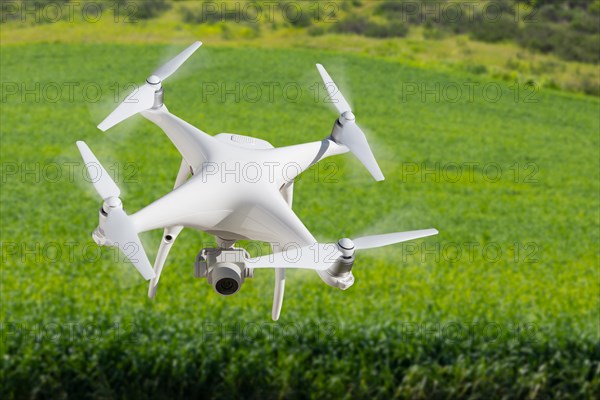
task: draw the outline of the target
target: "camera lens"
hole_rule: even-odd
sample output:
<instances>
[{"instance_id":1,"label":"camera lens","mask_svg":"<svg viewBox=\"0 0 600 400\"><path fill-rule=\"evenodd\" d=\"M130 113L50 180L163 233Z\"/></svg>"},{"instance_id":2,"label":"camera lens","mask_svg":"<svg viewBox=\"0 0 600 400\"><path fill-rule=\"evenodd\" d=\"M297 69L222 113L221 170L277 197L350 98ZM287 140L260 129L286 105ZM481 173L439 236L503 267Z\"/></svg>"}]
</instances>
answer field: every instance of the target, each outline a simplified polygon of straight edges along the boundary
<instances>
[{"instance_id":1,"label":"camera lens","mask_svg":"<svg viewBox=\"0 0 600 400\"><path fill-rule=\"evenodd\" d=\"M213 287L215 291L221 295L227 296L235 294L240 288L243 282L242 272L243 273L242 268L234 263L222 262L217 262L210 270L207 277L209 282Z\"/></svg>"},{"instance_id":2,"label":"camera lens","mask_svg":"<svg viewBox=\"0 0 600 400\"><path fill-rule=\"evenodd\" d=\"M215 287L218 293L222 294L223 295L230 295L236 292L239 286L237 281L231 278L222 278L217 282Z\"/></svg>"}]
</instances>

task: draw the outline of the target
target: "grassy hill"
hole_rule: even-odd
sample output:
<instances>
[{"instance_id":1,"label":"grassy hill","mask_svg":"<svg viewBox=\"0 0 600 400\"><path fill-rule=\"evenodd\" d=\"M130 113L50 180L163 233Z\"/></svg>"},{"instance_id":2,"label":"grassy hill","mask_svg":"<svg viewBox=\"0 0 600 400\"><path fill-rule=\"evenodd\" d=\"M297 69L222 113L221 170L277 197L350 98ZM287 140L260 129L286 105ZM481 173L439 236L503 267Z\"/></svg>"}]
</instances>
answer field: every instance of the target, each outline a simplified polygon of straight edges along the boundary
<instances>
[{"instance_id":1,"label":"grassy hill","mask_svg":"<svg viewBox=\"0 0 600 400\"><path fill-rule=\"evenodd\" d=\"M226 46L272 48L306 48L360 53L443 72L471 73L484 80L501 80L510 83L527 84L537 89L550 88L599 96L600 92L600 74L598 70L598 47L600 43L600 8L598 0L569 2L496 0L465 3L416 1L411 2L346 0L340 1L265 2L259 1L214 2L210 1L96 1L86 8L86 2L66 3L56 11L58 2L49 0L29 1L29 14L19 1L7 2L2 9L0 36L3 44L34 43L186 43L195 38Z\"/></svg>"}]
</instances>

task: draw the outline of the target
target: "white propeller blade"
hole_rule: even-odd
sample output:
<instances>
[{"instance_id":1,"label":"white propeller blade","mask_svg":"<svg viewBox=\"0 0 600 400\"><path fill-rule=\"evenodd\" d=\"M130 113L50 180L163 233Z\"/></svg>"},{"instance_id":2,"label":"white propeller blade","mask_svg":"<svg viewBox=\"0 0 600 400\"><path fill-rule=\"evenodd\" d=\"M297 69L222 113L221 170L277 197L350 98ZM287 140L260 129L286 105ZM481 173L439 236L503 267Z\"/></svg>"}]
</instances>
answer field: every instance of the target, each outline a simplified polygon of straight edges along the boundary
<instances>
[{"instance_id":1,"label":"white propeller blade","mask_svg":"<svg viewBox=\"0 0 600 400\"><path fill-rule=\"evenodd\" d=\"M153 279L156 275L150 263L132 222L124 211L120 208L112 209L103 227L104 233L121 251L129 260L146 280Z\"/></svg>"},{"instance_id":2,"label":"white propeller blade","mask_svg":"<svg viewBox=\"0 0 600 400\"><path fill-rule=\"evenodd\" d=\"M380 181L384 180L383 174L371 150L365 135L355 122L355 118L351 108L339 89L325 69L321 64L316 64L318 70L321 76L332 102L340 114L341 134L333 138L347 147L361 162L371 174L376 181Z\"/></svg>"},{"instance_id":3,"label":"white propeller blade","mask_svg":"<svg viewBox=\"0 0 600 400\"><path fill-rule=\"evenodd\" d=\"M426 229L424 230L420 230L377 235L362 237L353 240L354 244L356 250L376 248L416 239L438 234L437 229Z\"/></svg>"},{"instance_id":4,"label":"white propeller blade","mask_svg":"<svg viewBox=\"0 0 600 400\"><path fill-rule=\"evenodd\" d=\"M355 122L345 122L341 136L341 141L361 162L371 174L376 181L380 181L384 180L384 176L370 148L365 135Z\"/></svg>"},{"instance_id":5,"label":"white propeller blade","mask_svg":"<svg viewBox=\"0 0 600 400\"><path fill-rule=\"evenodd\" d=\"M341 239L339 244L328 243L326 244L317 244L299 248L292 245L283 251L269 255L246 260L248 268L298 268L318 270L326 270L334 264L340 256L344 255L339 246L344 246L345 256L351 257L355 250L370 249L421 238L438 234L437 229L419 230L361 237L354 240L345 239Z\"/></svg>"},{"instance_id":6,"label":"white propeller blade","mask_svg":"<svg viewBox=\"0 0 600 400\"><path fill-rule=\"evenodd\" d=\"M155 274L152 268L133 224L127 215L120 206L121 202L118 198L120 194L119 188L104 168L84 141L77 141L76 143L88 170L89 175L96 190L101 197L108 203L115 203L120 205L116 207L109 206L110 210L102 227L103 233L106 238L121 250L124 255L130 260L146 280L154 278Z\"/></svg>"},{"instance_id":7,"label":"white propeller blade","mask_svg":"<svg viewBox=\"0 0 600 400\"><path fill-rule=\"evenodd\" d=\"M303 247L289 246L281 252L275 253L265 256L249 259L247 261L247 266L251 268L299 268L319 270L324 270L330 267L342 254L339 250L336 244L331 243L327 244L319 244Z\"/></svg>"},{"instance_id":8,"label":"white propeller blade","mask_svg":"<svg viewBox=\"0 0 600 400\"><path fill-rule=\"evenodd\" d=\"M350 106L335 83L325 69L321 64L316 64L318 70L321 76L332 103L333 103L340 115L348 111L352 111Z\"/></svg>"},{"instance_id":9,"label":"white propeller blade","mask_svg":"<svg viewBox=\"0 0 600 400\"><path fill-rule=\"evenodd\" d=\"M176 56L155 70L152 74L159 77L163 81L173 74L202 44L200 41L196 41Z\"/></svg>"},{"instance_id":10,"label":"white propeller blade","mask_svg":"<svg viewBox=\"0 0 600 400\"><path fill-rule=\"evenodd\" d=\"M154 104L154 95L157 90L155 86L146 83L135 90L126 97L113 112L106 117L98 126L100 130L105 131L113 126L126 119L142 111L152 108Z\"/></svg>"},{"instance_id":11,"label":"white propeller blade","mask_svg":"<svg viewBox=\"0 0 600 400\"><path fill-rule=\"evenodd\" d=\"M77 141L76 143L88 170L88 174L96 190L104 201L110 197L120 197L120 190L111 177L97 159L85 142L81 141Z\"/></svg>"},{"instance_id":12,"label":"white propeller blade","mask_svg":"<svg viewBox=\"0 0 600 400\"><path fill-rule=\"evenodd\" d=\"M142 111L150 109L154 106L156 92L161 89L161 83L175 72L203 43L197 41L173 58L155 70L153 74L147 79L146 83L141 86L128 95L118 107L101 122L98 126L100 130L105 131L120 122Z\"/></svg>"}]
</instances>

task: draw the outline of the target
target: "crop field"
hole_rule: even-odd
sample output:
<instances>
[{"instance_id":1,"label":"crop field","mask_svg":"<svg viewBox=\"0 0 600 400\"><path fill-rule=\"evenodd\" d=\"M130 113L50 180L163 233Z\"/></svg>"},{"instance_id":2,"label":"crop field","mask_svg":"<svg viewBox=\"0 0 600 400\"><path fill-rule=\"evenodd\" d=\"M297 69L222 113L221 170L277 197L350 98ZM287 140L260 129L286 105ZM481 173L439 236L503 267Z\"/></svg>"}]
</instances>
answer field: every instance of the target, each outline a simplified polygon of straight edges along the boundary
<instances>
[{"instance_id":1,"label":"crop field","mask_svg":"<svg viewBox=\"0 0 600 400\"><path fill-rule=\"evenodd\" d=\"M110 248L98 248L91 239L100 202L86 178L75 141L84 139L120 185L125 211L132 213L171 190L181 158L161 130L138 115L103 134L95 127L129 91L128 83L140 83L158 65L184 45L138 44L20 44L1 47L1 229L2 239L1 302L2 337L0 398L275 398L596 398L600 395L599 286L599 98L545 89L540 91L457 72L441 72L372 57L319 50L218 47L207 42L165 85L165 103L173 113L210 134L228 132L264 138L276 147L326 138L336 117L326 98L314 63L323 63L352 103L387 180L375 183L353 155L337 156L309 169L295 184L293 209L320 242L371 234L436 227L441 234L423 240L359 253L353 270L357 282L345 292L328 287L311 271L289 271L282 315L278 323L270 320L274 272L260 269L233 297L219 297L206 281L193 278L195 254L213 237L186 229L174 244L154 300L147 298L147 283ZM162 231L141 234L151 261L155 255ZM254 255L259 249L252 242L243 243Z\"/></svg>"}]
</instances>

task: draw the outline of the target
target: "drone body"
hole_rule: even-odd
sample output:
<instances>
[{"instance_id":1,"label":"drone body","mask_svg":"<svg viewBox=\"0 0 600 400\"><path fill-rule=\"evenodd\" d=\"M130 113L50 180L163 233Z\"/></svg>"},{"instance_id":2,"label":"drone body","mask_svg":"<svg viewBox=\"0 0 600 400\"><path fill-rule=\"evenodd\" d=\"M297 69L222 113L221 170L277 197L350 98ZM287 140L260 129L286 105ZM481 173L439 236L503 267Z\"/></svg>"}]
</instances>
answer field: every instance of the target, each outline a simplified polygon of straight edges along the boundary
<instances>
[{"instance_id":1,"label":"drone body","mask_svg":"<svg viewBox=\"0 0 600 400\"><path fill-rule=\"evenodd\" d=\"M434 229L365 237L354 240L342 239L336 244L320 244L291 209L294 179L309 167L329 156L352 152L365 166L376 180L383 180L383 175L370 149L365 136L356 123L350 107L322 66L317 65L332 101L340 113L329 136L319 141L278 148L261 139L233 134L209 135L170 113L163 102L164 94L161 82L172 74L202 43L196 42L154 72L140 88L128 96L98 127L103 131L138 112L162 129L182 155L182 162L172 191L132 215L126 215L119 197L120 191L84 142L76 142L86 164L101 168L101 175L94 185L104 202L99 214L99 225L92 235L98 245L118 246L146 280L150 280L149 296L154 297L161 272L174 241L184 227L198 229L216 237L217 248L202 249L195 265L195 276L206 278L218 293L225 295L236 293L246 278L252 277L256 268L276 268L276 277L272 319L278 320L282 305L286 268L314 269L327 285L345 289L353 284L352 268L355 250L372 248L437 234ZM160 228L165 229L153 268L150 263L139 238L138 233ZM273 254L251 259L244 250L233 247L235 241L246 239L271 243Z\"/></svg>"}]
</instances>

